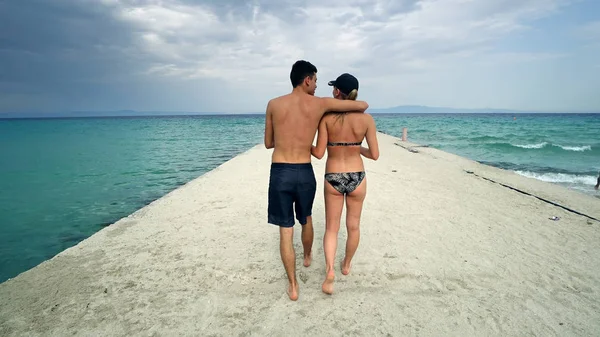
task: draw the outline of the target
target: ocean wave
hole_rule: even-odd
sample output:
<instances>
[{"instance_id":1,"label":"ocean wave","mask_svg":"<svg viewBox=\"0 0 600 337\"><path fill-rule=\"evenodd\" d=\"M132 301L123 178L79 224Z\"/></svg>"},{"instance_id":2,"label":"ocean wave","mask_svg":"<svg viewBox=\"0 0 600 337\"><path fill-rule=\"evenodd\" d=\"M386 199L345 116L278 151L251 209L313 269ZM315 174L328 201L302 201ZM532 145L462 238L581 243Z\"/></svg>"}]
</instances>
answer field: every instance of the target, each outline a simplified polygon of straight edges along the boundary
<instances>
[{"instance_id":1,"label":"ocean wave","mask_svg":"<svg viewBox=\"0 0 600 337\"><path fill-rule=\"evenodd\" d=\"M527 144L516 144L504 142L496 142L492 143L483 144L489 146L518 148L528 150L536 150L545 149L549 150L553 148L562 150L566 151L577 152L592 151L593 147L591 145L571 146L567 146L559 144L554 144L547 142L543 142Z\"/></svg>"},{"instance_id":2,"label":"ocean wave","mask_svg":"<svg viewBox=\"0 0 600 337\"><path fill-rule=\"evenodd\" d=\"M528 164L522 164L510 162L502 161L478 161L482 164L497 167L502 169L511 171L530 172L534 172L537 174L563 174L577 176L592 176L597 177L600 171L600 167L589 168L588 170L575 171L562 168L542 165Z\"/></svg>"},{"instance_id":3,"label":"ocean wave","mask_svg":"<svg viewBox=\"0 0 600 337\"><path fill-rule=\"evenodd\" d=\"M530 178L532 178L546 182L557 183L581 184L594 186L597 181L597 177L588 175L577 175L562 173L539 173L528 171L524 171L518 170L514 173Z\"/></svg>"},{"instance_id":4,"label":"ocean wave","mask_svg":"<svg viewBox=\"0 0 600 337\"><path fill-rule=\"evenodd\" d=\"M543 143L531 144L520 145L518 144L508 144L515 147L517 147L527 149L539 149L543 148L549 144L546 142L541 142Z\"/></svg>"},{"instance_id":5,"label":"ocean wave","mask_svg":"<svg viewBox=\"0 0 600 337\"><path fill-rule=\"evenodd\" d=\"M584 151L591 151L592 147L590 145L580 146L564 146L557 144L552 144L553 146L561 148L564 150L571 151L583 152Z\"/></svg>"}]
</instances>

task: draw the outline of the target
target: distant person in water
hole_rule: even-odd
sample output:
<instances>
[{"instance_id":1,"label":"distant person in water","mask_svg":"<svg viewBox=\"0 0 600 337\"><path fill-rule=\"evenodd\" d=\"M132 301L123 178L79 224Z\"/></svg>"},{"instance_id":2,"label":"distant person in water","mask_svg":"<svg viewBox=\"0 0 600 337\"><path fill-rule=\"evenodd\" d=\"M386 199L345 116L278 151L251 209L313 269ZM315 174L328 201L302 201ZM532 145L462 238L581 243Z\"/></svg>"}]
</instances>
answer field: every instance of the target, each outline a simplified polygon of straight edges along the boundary
<instances>
[{"instance_id":1,"label":"distant person in water","mask_svg":"<svg viewBox=\"0 0 600 337\"><path fill-rule=\"evenodd\" d=\"M376 133L376 127L373 117L368 114L348 114L344 112L327 113L320 122L318 132L317 145L312 148L313 155L319 159L323 158L326 148L328 155L324 179L324 192L326 219L326 230L323 241L326 264L326 273L322 288L323 292L333 294L335 273L334 266L341 216L345 200L346 206L346 219L347 237L345 255L341 264L341 271L345 276L350 273L352 259L358 247L360 235L360 221L363 204L367 192L366 175L361 155L372 160L377 160L379 156L379 151ZM333 86L333 96L337 99L343 101L351 101L357 98L359 84L357 79L352 75L346 73L341 75L334 81L330 81L328 85ZM362 141L366 138L368 148L362 146Z\"/></svg>"},{"instance_id":2,"label":"distant person in water","mask_svg":"<svg viewBox=\"0 0 600 337\"><path fill-rule=\"evenodd\" d=\"M597 180L597 184L595 185L595 189L598 190L600 186L600 173L599 171L599 176Z\"/></svg>"},{"instance_id":3,"label":"distant person in water","mask_svg":"<svg viewBox=\"0 0 600 337\"><path fill-rule=\"evenodd\" d=\"M289 284L287 292L290 300L297 300L299 295L295 266L296 261L293 240L295 217L302 226L302 242L304 250L304 267L310 266L312 257L311 253L313 240L312 208L316 190L316 181L311 163L311 148L321 118L327 111L348 111L363 112L369 107L365 101L341 100L330 98L319 98L314 96L317 85L317 68L309 62L300 59L292 66L290 78L293 89L291 93L269 100L266 110L264 144L267 149L273 149L268 191L268 223L279 226L281 258L288 277Z\"/></svg>"}]
</instances>

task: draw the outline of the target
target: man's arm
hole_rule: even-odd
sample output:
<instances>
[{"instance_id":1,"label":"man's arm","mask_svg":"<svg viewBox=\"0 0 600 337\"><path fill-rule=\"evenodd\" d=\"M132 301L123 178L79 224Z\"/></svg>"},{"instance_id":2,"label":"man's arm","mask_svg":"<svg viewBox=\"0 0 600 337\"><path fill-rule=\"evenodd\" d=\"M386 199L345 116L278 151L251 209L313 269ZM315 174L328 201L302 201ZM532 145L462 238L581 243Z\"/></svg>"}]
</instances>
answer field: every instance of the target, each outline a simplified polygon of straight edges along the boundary
<instances>
[{"instance_id":1,"label":"man's arm","mask_svg":"<svg viewBox=\"0 0 600 337\"><path fill-rule=\"evenodd\" d=\"M274 133L272 119L272 105L270 100L269 102L266 109L265 125L264 140L264 144L267 149L275 148L274 147Z\"/></svg>"},{"instance_id":2,"label":"man's arm","mask_svg":"<svg viewBox=\"0 0 600 337\"><path fill-rule=\"evenodd\" d=\"M363 101L351 100L343 100L332 98L326 97L321 98L322 106L324 112L363 112L368 109L369 106L367 102Z\"/></svg>"},{"instance_id":3,"label":"man's arm","mask_svg":"<svg viewBox=\"0 0 600 337\"><path fill-rule=\"evenodd\" d=\"M311 146L311 154L319 160L323 158L326 148L328 137L327 129L325 119L326 118L322 118L319 125L318 132L317 142L316 146Z\"/></svg>"}]
</instances>

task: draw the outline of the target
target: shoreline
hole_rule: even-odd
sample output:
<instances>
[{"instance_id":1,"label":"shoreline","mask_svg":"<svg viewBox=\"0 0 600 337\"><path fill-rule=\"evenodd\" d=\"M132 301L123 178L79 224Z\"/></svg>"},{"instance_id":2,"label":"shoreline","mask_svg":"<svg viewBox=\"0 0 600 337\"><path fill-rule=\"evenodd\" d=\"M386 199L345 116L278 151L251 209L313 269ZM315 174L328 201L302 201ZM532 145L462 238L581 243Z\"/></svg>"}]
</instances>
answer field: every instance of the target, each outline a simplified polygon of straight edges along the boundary
<instances>
[{"instance_id":1,"label":"shoreline","mask_svg":"<svg viewBox=\"0 0 600 337\"><path fill-rule=\"evenodd\" d=\"M312 335L353 333L442 335L537 334L549 335L592 334L600 332L600 280L599 223L502 185L515 188L600 219L600 203L591 196L438 150L379 133L381 156L377 163L364 159L368 185L361 226L361 240L351 275L343 277L338 269L334 296L326 296L320 290L324 266L322 246L324 208L322 194L325 159L312 161L318 187L313 214L315 228L313 266L302 268L298 224L294 241L301 298L292 305L287 298L285 273L279 257L277 227L266 223L266 198L270 152L259 144L110 225L37 266L0 285L0 334L4 336L31 335L102 334L118 335L145 334L273 334ZM346 230L341 226L336 262L342 258ZM558 222L548 219L558 215Z\"/></svg>"}]
</instances>

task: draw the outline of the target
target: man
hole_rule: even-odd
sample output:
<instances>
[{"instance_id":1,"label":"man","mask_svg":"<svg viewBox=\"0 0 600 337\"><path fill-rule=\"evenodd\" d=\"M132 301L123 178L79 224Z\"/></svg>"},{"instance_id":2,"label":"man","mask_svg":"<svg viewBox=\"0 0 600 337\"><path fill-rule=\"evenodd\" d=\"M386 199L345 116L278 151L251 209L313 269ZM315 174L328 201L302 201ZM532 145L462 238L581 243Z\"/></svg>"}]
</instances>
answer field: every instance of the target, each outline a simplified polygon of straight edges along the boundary
<instances>
[{"instance_id":1,"label":"man","mask_svg":"<svg viewBox=\"0 0 600 337\"><path fill-rule=\"evenodd\" d=\"M273 149L269 183L268 208L268 223L280 226L280 254L289 280L288 295L291 300L297 300L299 292L295 267L295 252L293 246L294 207L296 218L302 226L302 240L304 251L304 267L310 266L312 257L311 253L313 240L312 208L316 190L316 181L311 163L311 148L321 117L328 111L352 111L363 112L369 107L365 101L342 100L314 97L317 84L317 68L309 62L300 59L292 67L290 78L293 88L292 93L272 99L267 103L264 142L267 149Z\"/></svg>"},{"instance_id":2,"label":"man","mask_svg":"<svg viewBox=\"0 0 600 337\"><path fill-rule=\"evenodd\" d=\"M597 190L599 189L600 185L600 172L597 180L597 183L594 188Z\"/></svg>"}]
</instances>

